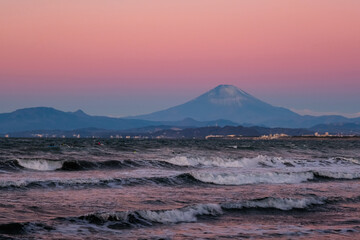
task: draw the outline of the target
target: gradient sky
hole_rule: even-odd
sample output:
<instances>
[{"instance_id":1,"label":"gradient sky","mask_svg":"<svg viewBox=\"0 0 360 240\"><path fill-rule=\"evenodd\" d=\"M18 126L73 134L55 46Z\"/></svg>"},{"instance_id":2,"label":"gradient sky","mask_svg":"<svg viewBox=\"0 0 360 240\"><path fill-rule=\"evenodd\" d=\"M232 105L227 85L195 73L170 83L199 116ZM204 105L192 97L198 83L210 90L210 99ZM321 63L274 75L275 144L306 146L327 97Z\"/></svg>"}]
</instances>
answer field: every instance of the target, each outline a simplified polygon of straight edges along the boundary
<instances>
[{"instance_id":1,"label":"gradient sky","mask_svg":"<svg viewBox=\"0 0 360 240\"><path fill-rule=\"evenodd\" d=\"M49 106L70 112L80 108L90 114L100 115L123 116L150 112L182 103L220 84L232 84L271 104L298 110L305 113L319 112L351 114L360 113L360 0L170 0L0 0L0 112L6 112L21 108L35 106Z\"/></svg>"}]
</instances>

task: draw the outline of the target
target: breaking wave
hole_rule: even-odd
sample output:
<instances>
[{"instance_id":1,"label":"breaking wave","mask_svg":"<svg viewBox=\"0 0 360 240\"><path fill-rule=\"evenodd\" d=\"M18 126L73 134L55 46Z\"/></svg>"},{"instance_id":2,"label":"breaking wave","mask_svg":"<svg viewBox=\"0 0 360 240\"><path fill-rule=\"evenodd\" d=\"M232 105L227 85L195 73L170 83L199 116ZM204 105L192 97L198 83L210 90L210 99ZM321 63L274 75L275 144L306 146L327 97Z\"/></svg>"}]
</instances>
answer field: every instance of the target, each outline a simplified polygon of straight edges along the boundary
<instances>
[{"instance_id":1,"label":"breaking wave","mask_svg":"<svg viewBox=\"0 0 360 240\"><path fill-rule=\"evenodd\" d=\"M186 222L196 222L198 217L217 216L224 214L224 211L229 211L247 209L276 209L284 211L288 211L294 209L306 209L316 205L322 205L326 203L323 200L318 198L304 198L300 199L288 198L266 198L236 202L213 204L199 204L176 209L162 210L145 210L129 211L107 212L99 212L87 214L74 219L84 220L90 223L100 225L107 224L108 227L113 228L126 228L133 227L150 226L156 224L172 224ZM72 220L75 218L71 218L67 220Z\"/></svg>"},{"instance_id":2,"label":"breaking wave","mask_svg":"<svg viewBox=\"0 0 360 240\"><path fill-rule=\"evenodd\" d=\"M51 171L56 170L62 168L63 162L61 161L56 161L41 159L34 159L30 160L18 159L17 162L21 167L28 169L36 170L41 171Z\"/></svg>"},{"instance_id":3,"label":"breaking wave","mask_svg":"<svg viewBox=\"0 0 360 240\"><path fill-rule=\"evenodd\" d=\"M114 187L140 185L151 185L151 184L168 186L183 185L215 184L218 185L234 185L257 184L292 184L316 180L328 179L333 180L345 180L360 179L360 173L356 172L351 173L347 172L316 171L296 172L275 172L253 173L217 173L198 171L200 172L183 173L178 175L151 177L127 178L83 178L61 179L60 178L44 180L32 179L22 179L16 180L0 181L0 189L17 189L40 188L81 188L102 186L103 187Z\"/></svg>"},{"instance_id":4,"label":"breaking wave","mask_svg":"<svg viewBox=\"0 0 360 240\"><path fill-rule=\"evenodd\" d=\"M199 205L190 206L182 208L177 209L163 210L143 210L131 211L109 212L103 212L93 213L78 217L78 219L82 220L86 220L91 223L99 224L103 224L107 222L118 222L121 224L116 227L129 227L139 225L151 225L155 223L168 224L184 222L196 222L198 216L202 216L207 215L216 216L222 214L223 212L219 204L197 204Z\"/></svg>"},{"instance_id":5,"label":"breaking wave","mask_svg":"<svg viewBox=\"0 0 360 240\"><path fill-rule=\"evenodd\" d=\"M323 170L321 171L315 171L313 172L316 177L320 178L337 179L345 179L349 180L356 179L360 179L360 172L335 172Z\"/></svg>"},{"instance_id":6,"label":"breaking wave","mask_svg":"<svg viewBox=\"0 0 360 240\"><path fill-rule=\"evenodd\" d=\"M18 159L5 161L0 162L0 169L8 170L13 171L24 169L34 170L39 171L52 171L56 170L73 171L87 170L100 169L112 169L131 168L144 167L167 168L179 168L179 166L166 162L162 161L148 160L120 160L98 161L71 160L60 160L38 159Z\"/></svg>"},{"instance_id":7,"label":"breaking wave","mask_svg":"<svg viewBox=\"0 0 360 240\"><path fill-rule=\"evenodd\" d=\"M315 167L324 166L312 161L288 159L280 157L272 157L261 155L253 158L227 159L228 158L214 157L209 158L203 157L194 157L178 156L165 160L119 160L97 161L75 160L68 160L36 159L28 158L14 160L0 161L0 170L11 171L15 171L25 169L40 171L53 171L57 170L70 171L75 171L99 169L110 169L133 168L145 167L158 168L173 168L196 167L200 166L211 167L238 168L274 167L278 168L291 167L295 167L299 166L304 167ZM325 160L322 164L328 165L335 164L346 164L359 165L360 163L357 159L336 157Z\"/></svg>"},{"instance_id":8,"label":"breaking wave","mask_svg":"<svg viewBox=\"0 0 360 240\"><path fill-rule=\"evenodd\" d=\"M301 210L309 210L317 206L325 205L332 202L340 202L348 199L329 200L323 197L286 198L265 197L265 198L246 200L235 202L211 203L191 205L180 208L171 209L151 210L114 211L106 212L106 211L90 213L76 217L59 217L53 220L62 221L68 221L72 223L85 224L89 224L103 225L112 229L120 229L148 227L159 224L174 224L190 222L196 222L200 219L211 218L220 216L230 212L255 209L259 211L274 210L284 211ZM55 228L41 223L32 223L27 222L23 223L12 223L0 224L0 234L19 235L25 234L30 231L38 231L42 229L49 231L56 230Z\"/></svg>"},{"instance_id":9,"label":"breaking wave","mask_svg":"<svg viewBox=\"0 0 360 240\"><path fill-rule=\"evenodd\" d=\"M235 210L255 208L260 208L265 209L269 208L282 210L285 211L295 209L305 209L315 205L321 205L326 203L322 199L318 198L303 198L299 199L289 198L278 198L268 197L262 199L245 201L236 203L226 203L221 205L223 209L231 210Z\"/></svg>"},{"instance_id":10,"label":"breaking wave","mask_svg":"<svg viewBox=\"0 0 360 240\"><path fill-rule=\"evenodd\" d=\"M185 173L178 175L173 176L169 176L134 178L85 178L63 179L36 180L37 179L25 179L5 181L0 181L0 189L18 189L41 188L81 188L101 186L102 187L108 187L127 186L140 185L153 184L171 186L175 185L196 184L200 184L202 183L189 174Z\"/></svg>"},{"instance_id":11,"label":"breaking wave","mask_svg":"<svg viewBox=\"0 0 360 240\"><path fill-rule=\"evenodd\" d=\"M280 157L274 157L263 155L259 155L252 158L245 157L237 159L224 158L220 157L198 157L176 156L165 161L174 165L183 166L200 166L213 167L236 168L243 168L266 167L275 167L279 168L288 167L314 167L336 165L360 165L360 161L356 159L352 158L337 157L333 158L317 160L316 161L312 160L291 159Z\"/></svg>"},{"instance_id":12,"label":"breaking wave","mask_svg":"<svg viewBox=\"0 0 360 240\"><path fill-rule=\"evenodd\" d=\"M91 213L75 217L59 217L52 220L70 222L73 224L89 224L102 225L111 229L123 229L149 227L160 224L167 225L172 224L196 222L200 219L212 218L221 216L231 212L235 212L245 210L255 210L259 211L276 210L281 211L304 210L310 210L315 207L324 205L335 202L347 201L351 199L329 199L322 197L317 197L313 197L293 198L269 197L247 200L243 200L235 202L209 203L192 205L179 208L155 210L148 210L144 209L124 211L112 211L108 212L104 211ZM10 223L0 224L0 234L15 235L22 235L31 232L44 230L48 231L57 230L53 226L49 226L42 223L37 223L26 222L22 223Z\"/></svg>"},{"instance_id":13,"label":"breaking wave","mask_svg":"<svg viewBox=\"0 0 360 240\"><path fill-rule=\"evenodd\" d=\"M220 185L234 185L257 184L291 184L323 179L323 178L337 180L345 180L360 179L360 172L337 172L327 171L323 171L317 171L295 172L275 172L253 173L223 173L201 172L191 172L190 174L196 179L202 182L206 183L210 183Z\"/></svg>"},{"instance_id":14,"label":"breaking wave","mask_svg":"<svg viewBox=\"0 0 360 240\"><path fill-rule=\"evenodd\" d=\"M261 163L270 162L274 163L281 162L284 160L280 157L269 157L260 155L254 158L243 158L235 160L236 159L226 159L219 157L205 158L207 157L194 157L178 156L171 158L166 161L172 164L180 166L204 166L227 167L256 167Z\"/></svg>"},{"instance_id":15,"label":"breaking wave","mask_svg":"<svg viewBox=\"0 0 360 240\"><path fill-rule=\"evenodd\" d=\"M64 217L55 218L58 220L76 222L80 223L83 222L99 225L103 225L113 229L123 229L135 227L141 227L152 226L156 224L174 224L188 222L197 222L198 218L213 217L222 215L229 211L239 211L243 209L276 209L284 211L289 211L293 209L306 209L318 205L322 205L326 203L323 199L313 197L297 199L293 198L276 198L268 197L260 199L247 200L236 202L199 204L172 209L160 210L145 210L123 211L101 212L90 213L77 217ZM26 223L12 223L0 224L0 234L21 235L31 231L37 231L44 229L48 231L55 230L55 228L39 223Z\"/></svg>"},{"instance_id":16,"label":"breaking wave","mask_svg":"<svg viewBox=\"0 0 360 240\"><path fill-rule=\"evenodd\" d=\"M270 183L274 184L287 183L299 183L307 181L314 179L314 174L311 172L282 173L275 172L257 173L222 173L200 172L192 172L191 174L194 178L206 183L211 183L221 185L234 185L255 184L259 184Z\"/></svg>"}]
</instances>

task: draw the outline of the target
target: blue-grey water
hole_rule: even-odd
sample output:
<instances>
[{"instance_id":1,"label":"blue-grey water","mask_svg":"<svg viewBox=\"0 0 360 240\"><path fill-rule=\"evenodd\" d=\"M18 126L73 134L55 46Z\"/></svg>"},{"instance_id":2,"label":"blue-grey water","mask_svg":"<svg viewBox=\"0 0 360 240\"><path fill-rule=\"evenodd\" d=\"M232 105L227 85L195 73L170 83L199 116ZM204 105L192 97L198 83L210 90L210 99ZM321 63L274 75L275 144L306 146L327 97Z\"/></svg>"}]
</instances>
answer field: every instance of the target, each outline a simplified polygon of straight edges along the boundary
<instances>
[{"instance_id":1,"label":"blue-grey water","mask_svg":"<svg viewBox=\"0 0 360 240\"><path fill-rule=\"evenodd\" d=\"M173 140L65 139L0 139L0 239L271 239L360 239L360 141L348 139L328 140Z\"/></svg>"}]
</instances>

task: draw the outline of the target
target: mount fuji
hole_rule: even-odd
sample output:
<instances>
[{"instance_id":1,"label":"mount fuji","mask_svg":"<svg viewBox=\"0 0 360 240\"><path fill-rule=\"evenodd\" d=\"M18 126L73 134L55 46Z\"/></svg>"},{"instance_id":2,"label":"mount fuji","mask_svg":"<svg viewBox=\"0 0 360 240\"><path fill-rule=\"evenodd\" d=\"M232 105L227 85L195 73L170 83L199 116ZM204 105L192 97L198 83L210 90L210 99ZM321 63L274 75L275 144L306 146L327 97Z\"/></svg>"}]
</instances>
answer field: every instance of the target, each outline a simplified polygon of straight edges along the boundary
<instances>
[{"instance_id":1,"label":"mount fuji","mask_svg":"<svg viewBox=\"0 0 360 240\"><path fill-rule=\"evenodd\" d=\"M272 127L288 127L292 128L297 127L307 128L322 123L347 122L352 120L341 116L324 116L320 117L310 116L302 116L288 109L274 106L263 101L232 85L219 85L213 89L190 101L180 105L164 110L145 115L136 116L131 118L146 120L157 121L175 121L186 118L191 118L200 121L209 121L219 119L226 119L242 125L254 125Z\"/></svg>"},{"instance_id":2,"label":"mount fuji","mask_svg":"<svg viewBox=\"0 0 360 240\"><path fill-rule=\"evenodd\" d=\"M253 126L289 128L309 128L317 126L311 130L317 129L330 132L353 132L351 128L358 129L360 122L360 118L346 118L342 116L302 116L285 108L273 106L256 98L232 85L220 85L215 88L188 102L162 111L155 112L150 114L124 118L116 118L101 116L92 116L85 113L80 110L75 112L65 112L47 107L40 107L20 109L10 113L0 113L0 133L9 133L39 130L70 130L88 128L93 128L109 130L121 130L138 129L135 131L153 131L153 129L185 128L189 127L193 128L213 126Z\"/></svg>"},{"instance_id":3,"label":"mount fuji","mask_svg":"<svg viewBox=\"0 0 360 240\"><path fill-rule=\"evenodd\" d=\"M264 125L275 125L284 126L284 123L301 117L301 116L287 109L273 106L260 100L240 89L231 85L220 85L215 88L192 100L183 104L161 111L135 117L134 118L146 120L159 121L174 121L186 118L192 118L201 121L205 121L219 119L226 119L241 124Z\"/></svg>"}]
</instances>

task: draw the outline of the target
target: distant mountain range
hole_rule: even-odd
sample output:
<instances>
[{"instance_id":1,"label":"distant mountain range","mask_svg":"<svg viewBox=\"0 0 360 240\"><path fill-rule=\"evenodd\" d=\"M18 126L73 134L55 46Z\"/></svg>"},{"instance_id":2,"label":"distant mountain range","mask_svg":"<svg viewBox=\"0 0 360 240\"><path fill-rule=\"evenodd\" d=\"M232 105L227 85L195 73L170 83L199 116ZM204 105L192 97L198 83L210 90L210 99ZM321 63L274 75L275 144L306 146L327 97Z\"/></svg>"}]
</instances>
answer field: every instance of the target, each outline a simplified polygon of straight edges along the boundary
<instances>
[{"instance_id":1,"label":"distant mountain range","mask_svg":"<svg viewBox=\"0 0 360 240\"><path fill-rule=\"evenodd\" d=\"M349 119L342 116L323 116L319 117L311 116L302 116L285 108L273 106L260 100L240 89L231 85L221 85L192 100L183 104L164 110L145 115L136 116L132 118L153 121L165 120L172 121L189 117L201 121L208 121L214 119L226 119L241 125L254 125L272 127L301 128L309 128L315 125L321 124L338 123L360 122L360 118L354 119Z\"/></svg>"},{"instance_id":2,"label":"distant mountain range","mask_svg":"<svg viewBox=\"0 0 360 240\"><path fill-rule=\"evenodd\" d=\"M356 135L360 135L360 124L359 122L357 123L338 123L324 124L320 124L312 127L310 130L315 131L320 133L324 133L327 132L331 134L341 134Z\"/></svg>"},{"instance_id":3,"label":"distant mountain range","mask_svg":"<svg viewBox=\"0 0 360 240\"><path fill-rule=\"evenodd\" d=\"M70 131L76 129L97 129L119 131L125 131L135 133L145 133L160 131L166 131L175 128L183 129L190 128L236 126L241 125L247 127L253 126L291 128L309 128L309 131L316 131L336 133L355 133L360 132L360 118L346 118L342 116L302 116L287 109L270 105L231 85L220 85L215 88L196 98L184 104L161 111L149 114L125 118L116 118L101 116L91 116L80 110L73 112L65 112L57 110L53 108L43 107L30 108L17 110L13 112L0 114L0 133L29 132L36 130L42 130L51 131L55 130L64 131Z\"/></svg>"},{"instance_id":4,"label":"distant mountain range","mask_svg":"<svg viewBox=\"0 0 360 240\"><path fill-rule=\"evenodd\" d=\"M107 117L94 116L86 115L83 111L79 110L75 112L64 112L52 108L42 107L35 108L30 108L17 110L11 113L0 114L0 132L4 133L7 132L15 132L35 130L67 130L92 127L107 129L122 129L135 128L152 125L159 125L159 123L144 120L124 119L119 119Z\"/></svg>"},{"instance_id":5,"label":"distant mountain range","mask_svg":"<svg viewBox=\"0 0 360 240\"><path fill-rule=\"evenodd\" d=\"M17 110L11 113L6 113L0 114L0 133L20 132L36 130L68 130L88 128L93 128L111 130L116 130L137 129L141 132L141 128L150 128L156 126L183 127L194 127L217 126L235 126L239 124L230 121L221 119L212 121L199 121L189 118L177 121L151 121L135 119L117 118L98 116L90 116L80 110L73 112L65 112L57 110L53 108L43 107L36 107Z\"/></svg>"}]
</instances>

